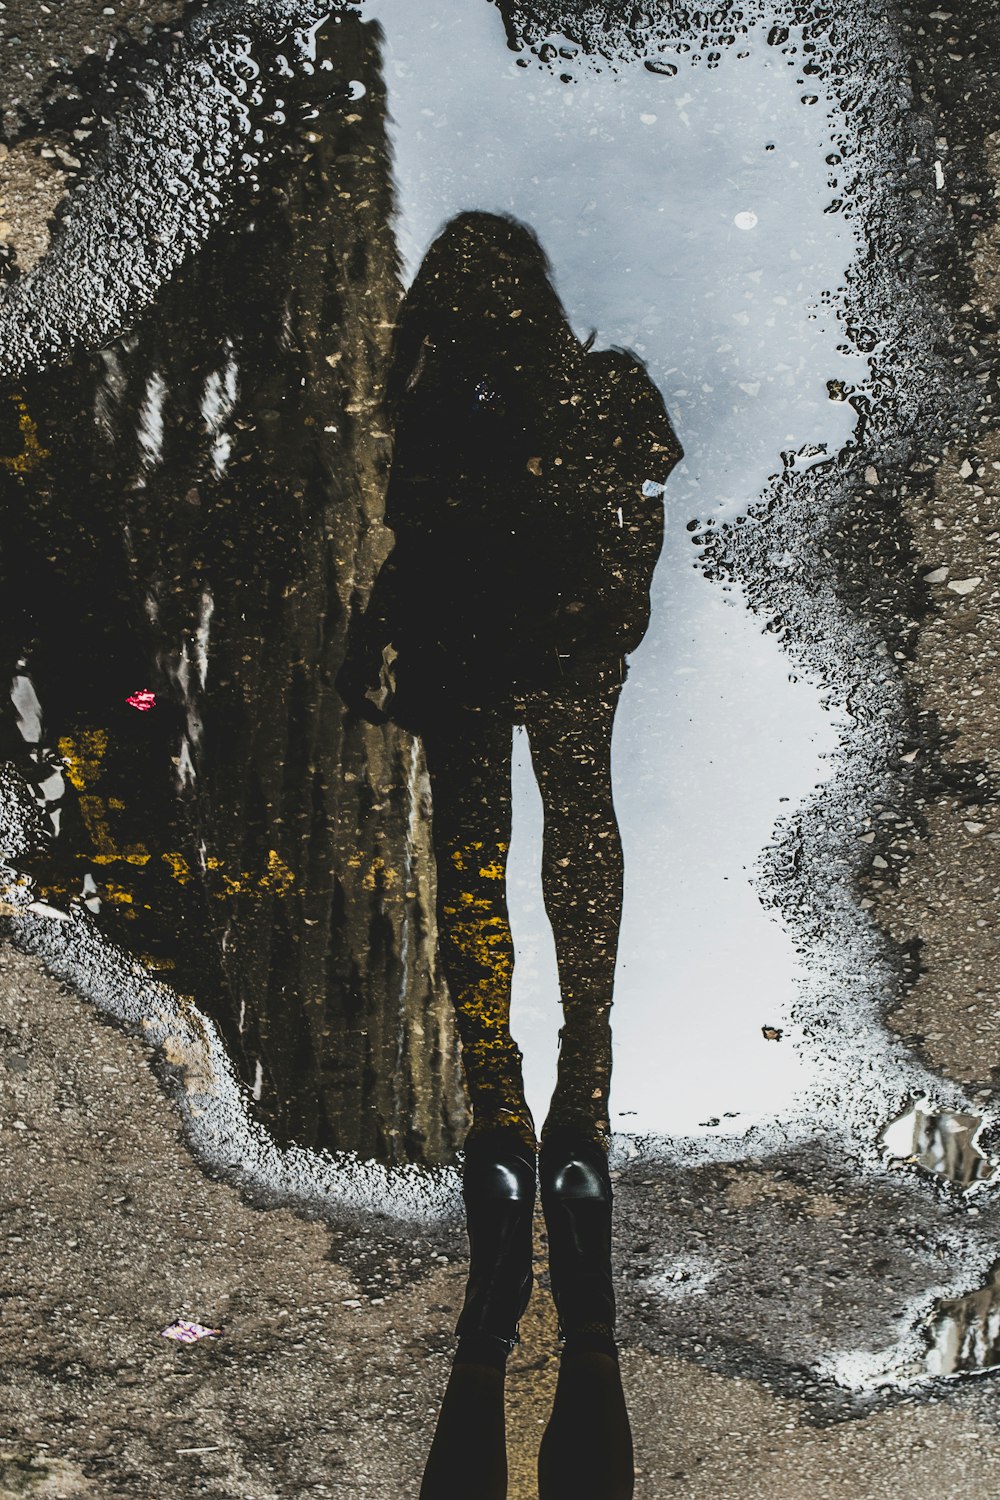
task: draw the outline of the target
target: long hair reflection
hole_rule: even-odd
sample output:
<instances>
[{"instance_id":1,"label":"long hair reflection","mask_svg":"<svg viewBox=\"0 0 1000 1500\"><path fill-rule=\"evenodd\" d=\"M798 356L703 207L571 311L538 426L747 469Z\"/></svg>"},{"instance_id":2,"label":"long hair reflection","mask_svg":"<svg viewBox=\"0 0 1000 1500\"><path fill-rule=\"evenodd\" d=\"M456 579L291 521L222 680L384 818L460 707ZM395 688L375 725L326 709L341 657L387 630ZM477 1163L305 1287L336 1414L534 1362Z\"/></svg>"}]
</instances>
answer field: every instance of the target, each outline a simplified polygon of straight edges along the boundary
<instances>
[{"instance_id":1,"label":"long hair reflection","mask_svg":"<svg viewBox=\"0 0 1000 1500\"><path fill-rule=\"evenodd\" d=\"M624 1497L632 1490L631 1437L617 1366L611 1262L611 1185L607 1165L612 993L622 904L623 862L611 784L611 738L627 655L640 643L648 624L650 580L663 542L662 483L682 454L660 397L638 360L624 351L593 352L571 330L539 241L527 227L506 217L470 212L451 220L431 247L400 310L386 394L395 440L385 516L396 542L353 629L338 686L355 710L372 719L389 718L422 737L431 782L440 955L457 1016L473 1119L462 1172L472 1260L457 1353L421 1491L424 1500L506 1493L502 1376L532 1284L531 1226L536 1184L536 1138L509 1019L513 950L506 903L506 866L511 827L510 743L514 725L525 726L544 809L543 894L555 941L563 1015L557 1080L537 1159L563 1353L556 1402L539 1457L541 1496Z\"/></svg>"}]
</instances>

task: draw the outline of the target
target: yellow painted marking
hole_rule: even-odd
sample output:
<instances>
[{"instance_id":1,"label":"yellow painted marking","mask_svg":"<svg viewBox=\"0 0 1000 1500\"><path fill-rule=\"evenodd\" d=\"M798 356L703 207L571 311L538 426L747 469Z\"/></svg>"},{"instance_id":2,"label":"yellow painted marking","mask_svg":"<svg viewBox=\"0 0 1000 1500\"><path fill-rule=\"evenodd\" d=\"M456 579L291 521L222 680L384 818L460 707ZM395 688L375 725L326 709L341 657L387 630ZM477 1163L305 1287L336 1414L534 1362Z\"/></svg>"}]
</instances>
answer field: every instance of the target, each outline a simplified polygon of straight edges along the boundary
<instances>
[{"instance_id":1,"label":"yellow painted marking","mask_svg":"<svg viewBox=\"0 0 1000 1500\"><path fill-rule=\"evenodd\" d=\"M463 954L492 975L505 974L513 969L510 952L511 936L509 924L503 916L474 916L468 919L449 923L445 937Z\"/></svg>"},{"instance_id":2,"label":"yellow painted marking","mask_svg":"<svg viewBox=\"0 0 1000 1500\"><path fill-rule=\"evenodd\" d=\"M295 885L295 877L293 872L281 858L277 851L272 849L268 854L268 864L267 871L259 883L261 889L272 890L279 896L283 896L289 893Z\"/></svg>"},{"instance_id":3,"label":"yellow painted marking","mask_svg":"<svg viewBox=\"0 0 1000 1500\"><path fill-rule=\"evenodd\" d=\"M162 861L168 865L172 879L183 885L187 884L191 875L190 868L186 860L181 854L174 852L166 852L161 855Z\"/></svg>"},{"instance_id":4,"label":"yellow painted marking","mask_svg":"<svg viewBox=\"0 0 1000 1500\"><path fill-rule=\"evenodd\" d=\"M176 969L176 963L173 958L156 956L148 954L138 954L139 961L148 969L155 971L169 971Z\"/></svg>"},{"instance_id":5,"label":"yellow painted marking","mask_svg":"<svg viewBox=\"0 0 1000 1500\"><path fill-rule=\"evenodd\" d=\"M79 791L83 791L96 780L100 773L100 767L107 749L108 736L106 731L98 729L82 730L74 737L63 737L58 742L58 751L65 764L66 773L72 785Z\"/></svg>"},{"instance_id":6,"label":"yellow painted marking","mask_svg":"<svg viewBox=\"0 0 1000 1500\"><path fill-rule=\"evenodd\" d=\"M108 827L103 799L92 795L80 795L79 802L81 815L96 851L91 857L96 864L108 864L122 861L136 865L144 865L150 860L150 854L143 845L137 844L120 848L115 842Z\"/></svg>"},{"instance_id":7,"label":"yellow painted marking","mask_svg":"<svg viewBox=\"0 0 1000 1500\"><path fill-rule=\"evenodd\" d=\"M134 903L133 895L123 887L111 882L103 882L103 893L101 899L111 904L131 907Z\"/></svg>"},{"instance_id":8,"label":"yellow painted marking","mask_svg":"<svg viewBox=\"0 0 1000 1500\"><path fill-rule=\"evenodd\" d=\"M41 446L38 436L37 427L30 415L24 399L17 395L12 395L10 399L19 412L18 424L23 444L22 452L16 455L0 457L0 466L15 474L22 475L29 473L49 456L49 451Z\"/></svg>"},{"instance_id":9,"label":"yellow painted marking","mask_svg":"<svg viewBox=\"0 0 1000 1500\"><path fill-rule=\"evenodd\" d=\"M370 892L375 890L380 876L384 885L391 888L398 882L398 874L396 870L386 864L382 856L375 856L361 881L361 885L363 889Z\"/></svg>"}]
</instances>

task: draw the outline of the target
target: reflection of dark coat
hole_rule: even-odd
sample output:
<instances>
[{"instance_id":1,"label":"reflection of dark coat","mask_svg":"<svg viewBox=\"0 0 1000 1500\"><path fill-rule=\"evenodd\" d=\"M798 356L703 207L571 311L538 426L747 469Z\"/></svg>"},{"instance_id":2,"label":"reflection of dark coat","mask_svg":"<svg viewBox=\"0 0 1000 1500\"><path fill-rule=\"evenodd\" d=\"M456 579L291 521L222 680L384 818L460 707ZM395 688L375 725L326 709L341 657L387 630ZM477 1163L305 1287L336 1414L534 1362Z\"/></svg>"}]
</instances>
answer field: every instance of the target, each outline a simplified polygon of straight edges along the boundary
<instances>
[{"instance_id":1,"label":"reflection of dark coat","mask_svg":"<svg viewBox=\"0 0 1000 1500\"><path fill-rule=\"evenodd\" d=\"M425 346L400 407L385 515L397 542L378 579L360 632L369 658L389 642L397 654L391 717L413 729L454 707L503 707L516 717L515 700L531 692L584 686L638 645L648 624L650 583L664 535L660 486L682 454L658 392L638 360L621 350L584 354L547 389L523 366L495 359L458 366ZM654 495L642 493L646 480L657 487Z\"/></svg>"}]
</instances>

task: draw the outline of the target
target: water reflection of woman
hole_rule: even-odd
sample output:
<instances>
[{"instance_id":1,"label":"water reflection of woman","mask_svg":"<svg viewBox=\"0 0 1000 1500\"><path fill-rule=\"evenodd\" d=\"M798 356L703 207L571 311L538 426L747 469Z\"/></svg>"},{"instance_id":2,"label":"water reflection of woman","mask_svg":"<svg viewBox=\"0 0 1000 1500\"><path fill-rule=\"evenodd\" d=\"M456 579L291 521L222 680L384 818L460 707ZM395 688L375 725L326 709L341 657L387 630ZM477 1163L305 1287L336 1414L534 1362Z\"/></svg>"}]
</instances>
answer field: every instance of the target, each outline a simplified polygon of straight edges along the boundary
<instances>
[{"instance_id":1,"label":"water reflection of woman","mask_svg":"<svg viewBox=\"0 0 1000 1500\"><path fill-rule=\"evenodd\" d=\"M640 643L648 622L650 581L663 539L661 485L681 454L660 397L637 359L621 351L592 352L572 333L535 234L513 219L469 211L452 220L432 245L399 314L387 394L395 444L385 517L397 540L358 622L339 684L349 703L373 716L383 713L422 737L431 782L440 955L456 1011L473 1119L462 1170L472 1259L456 1359L421 1492L425 1500L504 1495L503 1371L530 1289L537 1144L509 1019L513 951L504 886L511 825L512 726L525 726L544 809L543 894L555 941L564 1016L557 1078L538 1157L553 1290L564 1343L556 1405L541 1448L540 1494L608 1499L631 1494L631 1447L617 1366L610 1259L611 1187L607 1165L612 990L622 903L623 861L610 784L612 727L628 654Z\"/></svg>"}]
</instances>

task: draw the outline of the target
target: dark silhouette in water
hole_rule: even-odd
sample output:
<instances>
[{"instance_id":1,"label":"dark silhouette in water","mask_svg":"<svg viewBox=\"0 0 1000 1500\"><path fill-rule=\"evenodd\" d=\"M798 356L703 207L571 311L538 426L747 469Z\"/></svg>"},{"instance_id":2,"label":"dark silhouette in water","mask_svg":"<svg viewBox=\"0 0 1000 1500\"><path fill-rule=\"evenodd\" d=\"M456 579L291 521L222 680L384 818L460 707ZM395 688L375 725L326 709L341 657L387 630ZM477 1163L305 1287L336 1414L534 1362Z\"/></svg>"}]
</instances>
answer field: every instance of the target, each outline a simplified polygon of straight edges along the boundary
<instances>
[{"instance_id":1,"label":"dark silhouette in water","mask_svg":"<svg viewBox=\"0 0 1000 1500\"><path fill-rule=\"evenodd\" d=\"M540 1171L554 1294L565 1344L556 1404L541 1450L540 1495L617 1500L632 1493L631 1442L616 1357L611 1269L611 1188L606 1159L611 1053L610 1012L622 903L623 863L611 786L611 731L628 655L642 640L649 618L649 588L663 536L662 483L682 454L659 395L635 356L623 351L592 352L574 336L552 283L548 262L533 232L512 219L471 211L451 220L430 248L399 315L386 393L395 440L385 518L397 538L363 614L355 618L338 686L359 714L390 719L422 736L431 783L440 956L456 1011L473 1116L463 1174L472 1259L458 1350L421 1491L424 1500L506 1493L502 1376L530 1290L536 1142L508 1017L513 957L504 883L511 824L510 756L513 725L525 726L544 807L543 894L555 940L564 1017L556 1088L542 1134Z\"/></svg>"}]
</instances>

